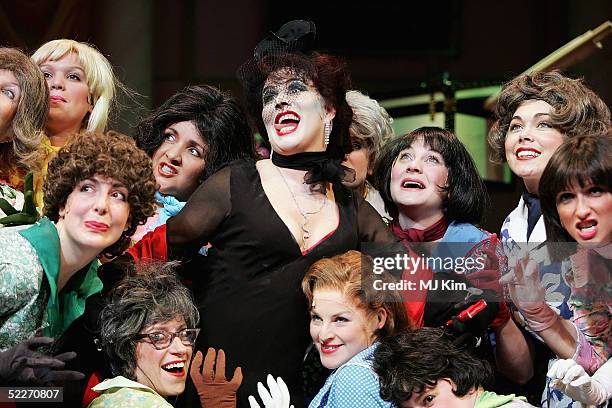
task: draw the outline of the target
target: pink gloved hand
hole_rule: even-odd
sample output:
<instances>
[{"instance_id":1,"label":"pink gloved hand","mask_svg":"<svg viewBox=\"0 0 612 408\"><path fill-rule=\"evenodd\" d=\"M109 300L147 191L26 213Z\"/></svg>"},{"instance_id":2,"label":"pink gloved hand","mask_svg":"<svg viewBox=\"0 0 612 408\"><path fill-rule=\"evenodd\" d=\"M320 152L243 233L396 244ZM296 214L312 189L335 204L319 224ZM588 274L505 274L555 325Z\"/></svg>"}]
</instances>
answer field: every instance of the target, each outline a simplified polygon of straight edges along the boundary
<instances>
[{"instance_id":1,"label":"pink gloved hand","mask_svg":"<svg viewBox=\"0 0 612 408\"><path fill-rule=\"evenodd\" d=\"M545 294L545 290L540 281L538 264L534 260L530 259L528 253L523 256L515 257L512 261L509 259L510 272L506 274L500 279L500 283L507 285L509 290L509 294L514 304L524 316L531 329L537 332L544 330L552 326L559 318L558 314L553 311L544 301Z\"/></svg>"}]
</instances>

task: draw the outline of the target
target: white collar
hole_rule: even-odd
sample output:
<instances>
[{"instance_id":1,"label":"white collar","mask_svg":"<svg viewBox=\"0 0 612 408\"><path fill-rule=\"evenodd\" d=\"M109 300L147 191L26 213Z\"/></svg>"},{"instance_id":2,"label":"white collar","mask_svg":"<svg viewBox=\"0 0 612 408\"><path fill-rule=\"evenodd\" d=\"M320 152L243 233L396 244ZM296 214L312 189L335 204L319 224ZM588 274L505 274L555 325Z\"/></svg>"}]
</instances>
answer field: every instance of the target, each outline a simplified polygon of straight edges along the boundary
<instances>
[{"instance_id":1,"label":"white collar","mask_svg":"<svg viewBox=\"0 0 612 408\"><path fill-rule=\"evenodd\" d=\"M546 241L546 233L543 216L540 216L528 240L527 237L527 233L528 225L527 221L528 217L528 209L521 195L518 205L508 216L508 233L512 240L518 244L527 243L534 243L539 244Z\"/></svg>"},{"instance_id":2,"label":"white collar","mask_svg":"<svg viewBox=\"0 0 612 408\"><path fill-rule=\"evenodd\" d=\"M93 387L92 386L92 390L96 392L101 393L112 388L131 388L147 390L157 394L154 390L147 386L137 382L129 379L122 376L117 376L111 379L107 379Z\"/></svg>"}]
</instances>

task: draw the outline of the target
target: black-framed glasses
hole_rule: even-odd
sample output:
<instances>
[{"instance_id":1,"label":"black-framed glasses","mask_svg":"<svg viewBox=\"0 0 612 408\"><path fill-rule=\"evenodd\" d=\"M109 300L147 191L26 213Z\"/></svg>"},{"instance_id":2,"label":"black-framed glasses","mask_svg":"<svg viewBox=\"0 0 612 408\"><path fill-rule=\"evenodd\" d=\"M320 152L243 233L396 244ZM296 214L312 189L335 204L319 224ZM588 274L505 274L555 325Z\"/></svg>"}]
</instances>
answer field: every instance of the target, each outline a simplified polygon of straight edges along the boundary
<instances>
[{"instance_id":1,"label":"black-framed glasses","mask_svg":"<svg viewBox=\"0 0 612 408\"><path fill-rule=\"evenodd\" d=\"M191 329L187 328L176 332L170 332L162 330L149 333L135 335L135 338L142 340L143 339L148 339L151 344L158 350L162 350L168 348L173 342L175 337L178 337L184 346L194 346L198 335L201 330L196 328Z\"/></svg>"}]
</instances>

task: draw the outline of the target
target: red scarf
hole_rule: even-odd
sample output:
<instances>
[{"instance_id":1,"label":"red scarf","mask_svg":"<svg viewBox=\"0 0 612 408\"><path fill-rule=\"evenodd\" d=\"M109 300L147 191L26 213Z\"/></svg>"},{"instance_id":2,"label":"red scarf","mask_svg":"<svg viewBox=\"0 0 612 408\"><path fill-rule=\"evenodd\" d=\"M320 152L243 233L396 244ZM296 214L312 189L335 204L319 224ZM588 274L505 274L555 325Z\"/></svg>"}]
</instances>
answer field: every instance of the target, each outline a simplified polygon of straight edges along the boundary
<instances>
[{"instance_id":1,"label":"red scarf","mask_svg":"<svg viewBox=\"0 0 612 408\"><path fill-rule=\"evenodd\" d=\"M439 240L443 237L448 227L448 223L445 217L442 217L441 219L432 225L425 229L418 229L414 228L402 229L397 220L393 221L390 226L393 233L403 241L412 242L430 242Z\"/></svg>"}]
</instances>

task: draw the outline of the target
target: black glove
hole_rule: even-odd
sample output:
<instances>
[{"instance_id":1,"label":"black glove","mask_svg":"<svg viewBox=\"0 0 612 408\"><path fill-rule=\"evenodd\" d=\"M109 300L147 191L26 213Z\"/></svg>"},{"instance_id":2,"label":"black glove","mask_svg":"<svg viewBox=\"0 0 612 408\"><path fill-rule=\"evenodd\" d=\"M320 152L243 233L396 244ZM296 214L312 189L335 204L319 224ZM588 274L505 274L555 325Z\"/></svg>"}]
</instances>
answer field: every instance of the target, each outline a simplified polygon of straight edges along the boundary
<instances>
[{"instance_id":1,"label":"black glove","mask_svg":"<svg viewBox=\"0 0 612 408\"><path fill-rule=\"evenodd\" d=\"M456 338L454 343L461 346L476 347L479 340L484 334L495 318L499 310L499 306L495 290L474 288L465 277L454 274L440 272L434 274L434 279L445 280L451 280L457 283L465 283L468 289L448 292L429 291L427 297L427 302L424 312L424 325L428 327L445 327L445 331ZM487 303L486 308L466 321L462 322L455 318L461 312L483 298ZM448 320L453 322L447 325Z\"/></svg>"},{"instance_id":2,"label":"black glove","mask_svg":"<svg viewBox=\"0 0 612 408\"><path fill-rule=\"evenodd\" d=\"M34 202L33 173L31 172L26 175L24 182L24 203L23 208L20 212L10 205L4 198L0 198L0 209L7 215L0 219L0 224L3 224L7 226L26 225L35 223L40 217L40 215L36 209Z\"/></svg>"},{"instance_id":3,"label":"black glove","mask_svg":"<svg viewBox=\"0 0 612 408\"><path fill-rule=\"evenodd\" d=\"M77 353L71 352L63 353L56 356L49 356L36 351L37 348L49 345L54 342L54 339L47 337L32 337L3 352L0 352L0 383L8 385L43 385L51 383L80 380L84 378L84 374L74 371L60 370L65 366L65 362L74 359Z\"/></svg>"}]
</instances>

